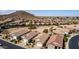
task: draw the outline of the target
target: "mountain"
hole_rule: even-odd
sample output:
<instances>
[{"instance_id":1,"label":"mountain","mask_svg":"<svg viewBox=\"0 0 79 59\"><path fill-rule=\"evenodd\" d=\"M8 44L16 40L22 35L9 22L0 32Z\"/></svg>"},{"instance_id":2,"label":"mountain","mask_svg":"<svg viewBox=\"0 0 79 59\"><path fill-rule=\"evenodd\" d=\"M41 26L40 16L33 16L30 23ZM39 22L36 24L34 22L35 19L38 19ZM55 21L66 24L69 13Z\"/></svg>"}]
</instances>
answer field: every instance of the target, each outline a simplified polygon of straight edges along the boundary
<instances>
[{"instance_id":1,"label":"mountain","mask_svg":"<svg viewBox=\"0 0 79 59\"><path fill-rule=\"evenodd\" d=\"M37 20L37 18L40 19L64 19L62 20L69 19L79 19L79 17L73 16L69 17L71 16L66 17L68 16L36 16L32 14L25 11L15 11L15 12L5 15L0 15L0 22L2 20L3 21L7 19L8 18L13 18L15 20L23 20L21 19L26 20L33 20L33 19Z\"/></svg>"},{"instance_id":2,"label":"mountain","mask_svg":"<svg viewBox=\"0 0 79 59\"><path fill-rule=\"evenodd\" d=\"M18 11L5 15L0 15L0 20L5 20L7 18L14 18L16 20L25 19L23 20L32 19L36 18L34 15L25 11Z\"/></svg>"}]
</instances>

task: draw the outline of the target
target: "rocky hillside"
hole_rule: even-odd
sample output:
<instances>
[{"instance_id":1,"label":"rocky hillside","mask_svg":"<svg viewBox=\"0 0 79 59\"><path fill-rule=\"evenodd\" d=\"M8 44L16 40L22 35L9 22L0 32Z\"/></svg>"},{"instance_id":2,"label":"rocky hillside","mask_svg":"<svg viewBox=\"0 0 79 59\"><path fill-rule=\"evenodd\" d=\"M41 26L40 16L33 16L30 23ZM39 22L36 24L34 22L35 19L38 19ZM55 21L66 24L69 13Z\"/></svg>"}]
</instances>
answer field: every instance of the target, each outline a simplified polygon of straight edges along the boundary
<instances>
[{"instance_id":1,"label":"rocky hillside","mask_svg":"<svg viewBox=\"0 0 79 59\"><path fill-rule=\"evenodd\" d=\"M32 19L36 18L34 15L29 13L25 11L17 11L6 15L0 15L0 20L5 20L7 18L12 18L16 20L25 19L23 20Z\"/></svg>"},{"instance_id":2,"label":"rocky hillside","mask_svg":"<svg viewBox=\"0 0 79 59\"><path fill-rule=\"evenodd\" d=\"M66 17L68 16L36 16L32 14L25 11L18 11L5 15L0 15L0 22L2 20L3 21L7 19L8 18L13 18L15 20L23 20L21 19L26 20L33 20L33 19L37 20L37 18L40 19L56 19L54 20L58 19L62 19L60 20L64 19L63 20L69 19L67 20L72 19L73 20L78 19L79 21L79 17L73 16L69 17L71 16Z\"/></svg>"}]
</instances>

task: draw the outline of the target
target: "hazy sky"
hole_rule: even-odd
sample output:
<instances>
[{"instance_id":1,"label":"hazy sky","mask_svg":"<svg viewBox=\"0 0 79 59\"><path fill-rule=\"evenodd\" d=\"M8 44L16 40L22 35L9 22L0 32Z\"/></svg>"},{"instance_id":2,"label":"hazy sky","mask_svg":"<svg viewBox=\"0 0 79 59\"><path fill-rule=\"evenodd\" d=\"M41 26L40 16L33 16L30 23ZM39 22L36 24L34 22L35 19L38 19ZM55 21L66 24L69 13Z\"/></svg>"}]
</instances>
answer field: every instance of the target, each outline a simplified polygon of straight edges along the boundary
<instances>
[{"instance_id":1,"label":"hazy sky","mask_svg":"<svg viewBox=\"0 0 79 59\"><path fill-rule=\"evenodd\" d=\"M25 10L28 12L33 14L37 16L79 16L79 10ZM3 15L4 14L8 14L16 11L17 10L0 10L0 14Z\"/></svg>"}]
</instances>

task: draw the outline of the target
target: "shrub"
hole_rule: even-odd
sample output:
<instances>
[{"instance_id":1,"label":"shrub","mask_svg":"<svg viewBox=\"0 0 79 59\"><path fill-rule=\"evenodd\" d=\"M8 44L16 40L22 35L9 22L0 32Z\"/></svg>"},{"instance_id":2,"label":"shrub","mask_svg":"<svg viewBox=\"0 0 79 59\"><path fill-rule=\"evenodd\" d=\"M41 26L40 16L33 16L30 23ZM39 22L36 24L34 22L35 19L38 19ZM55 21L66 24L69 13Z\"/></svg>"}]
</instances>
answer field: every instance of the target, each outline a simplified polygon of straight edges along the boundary
<instances>
[{"instance_id":1,"label":"shrub","mask_svg":"<svg viewBox=\"0 0 79 59\"><path fill-rule=\"evenodd\" d=\"M35 24L34 26L31 20L28 25L28 28L31 29L36 29L36 28Z\"/></svg>"},{"instance_id":2,"label":"shrub","mask_svg":"<svg viewBox=\"0 0 79 59\"><path fill-rule=\"evenodd\" d=\"M68 40L69 35L66 35L65 33L64 38L64 42L67 42Z\"/></svg>"},{"instance_id":3,"label":"shrub","mask_svg":"<svg viewBox=\"0 0 79 59\"><path fill-rule=\"evenodd\" d=\"M43 31L44 33L48 33L48 29L44 29Z\"/></svg>"},{"instance_id":4,"label":"shrub","mask_svg":"<svg viewBox=\"0 0 79 59\"><path fill-rule=\"evenodd\" d=\"M13 39L15 40L12 40L10 41L14 43L17 44L17 40Z\"/></svg>"}]
</instances>

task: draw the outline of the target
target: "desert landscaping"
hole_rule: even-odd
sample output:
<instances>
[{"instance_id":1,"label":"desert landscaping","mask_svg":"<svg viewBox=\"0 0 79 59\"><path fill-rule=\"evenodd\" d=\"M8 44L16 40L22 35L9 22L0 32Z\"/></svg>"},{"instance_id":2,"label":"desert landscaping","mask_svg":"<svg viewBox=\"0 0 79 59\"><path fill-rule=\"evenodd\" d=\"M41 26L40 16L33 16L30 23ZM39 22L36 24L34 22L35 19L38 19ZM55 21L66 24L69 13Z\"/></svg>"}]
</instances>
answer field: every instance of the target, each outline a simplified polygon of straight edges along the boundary
<instances>
[{"instance_id":1,"label":"desert landscaping","mask_svg":"<svg viewBox=\"0 0 79 59\"><path fill-rule=\"evenodd\" d=\"M69 47L69 41L74 34L78 34L79 32L79 17L71 16L73 17L61 16L49 16L51 17L47 16L49 17L45 16L47 17L43 16L36 16L31 14L24 11L17 11L15 12L7 15L3 15L3 17L0 16L0 33L1 37L0 35L1 40L3 40L3 41L11 43L11 44L19 46L26 49L68 49Z\"/></svg>"}]
</instances>

